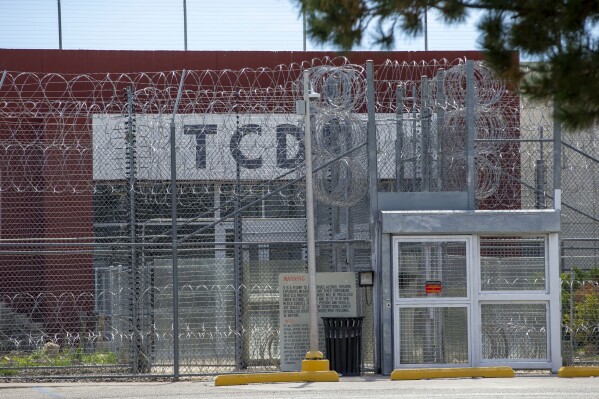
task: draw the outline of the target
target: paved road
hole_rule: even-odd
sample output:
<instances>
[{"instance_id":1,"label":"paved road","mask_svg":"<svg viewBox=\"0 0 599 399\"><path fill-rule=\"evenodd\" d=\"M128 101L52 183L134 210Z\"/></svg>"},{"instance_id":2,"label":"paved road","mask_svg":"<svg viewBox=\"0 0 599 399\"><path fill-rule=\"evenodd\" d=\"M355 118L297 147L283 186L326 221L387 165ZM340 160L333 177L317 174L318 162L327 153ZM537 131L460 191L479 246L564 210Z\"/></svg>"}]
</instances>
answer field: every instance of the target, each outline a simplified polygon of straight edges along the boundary
<instances>
[{"instance_id":1,"label":"paved road","mask_svg":"<svg viewBox=\"0 0 599 399\"><path fill-rule=\"evenodd\" d=\"M372 398L378 399L391 398L484 398L599 398L599 378L588 378L566 379L549 376L527 377L508 379L467 379L408 381L390 381L384 377L343 377L339 383L288 383L251 385L228 387L215 387L213 382L203 381L158 382L53 383L49 384L19 383L0 383L0 399L141 399L149 398L172 399L225 398L230 399L253 398L281 398L288 399L321 397L327 399Z\"/></svg>"}]
</instances>

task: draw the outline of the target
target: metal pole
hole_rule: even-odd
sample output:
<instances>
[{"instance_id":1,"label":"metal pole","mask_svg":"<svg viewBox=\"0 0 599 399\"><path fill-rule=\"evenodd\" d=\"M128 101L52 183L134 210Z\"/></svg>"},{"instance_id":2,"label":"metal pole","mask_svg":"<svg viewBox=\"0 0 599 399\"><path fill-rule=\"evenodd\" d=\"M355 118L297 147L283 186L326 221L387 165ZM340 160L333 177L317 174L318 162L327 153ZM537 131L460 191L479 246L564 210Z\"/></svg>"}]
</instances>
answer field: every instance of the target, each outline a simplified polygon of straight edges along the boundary
<instances>
[{"instance_id":1,"label":"metal pole","mask_svg":"<svg viewBox=\"0 0 599 399\"><path fill-rule=\"evenodd\" d=\"M558 106L554 98L553 127L553 164L554 210L561 212L562 203L561 198L562 191L561 187L562 137L561 124L555 117ZM552 323L551 331L553 336L560 336L559 320L561 320L560 311L560 289L559 280L561 267L560 264L562 261L559 251L559 247L560 233L549 236L549 244L556 247L555 254L557 271L549 275L551 284L552 276L555 281L549 288L554 299L552 305L550 319ZM560 338L552 339L552 359L555 366L551 369L557 369L562 362ZM570 282L570 310L572 313L572 303L573 299L572 292L572 280ZM574 274L571 269L570 279ZM574 317L570 313L570 321ZM573 350L570 355L573 355ZM552 265L550 264L550 270Z\"/></svg>"},{"instance_id":2,"label":"metal pole","mask_svg":"<svg viewBox=\"0 0 599 399\"><path fill-rule=\"evenodd\" d=\"M551 370L555 373L563 365L562 360L562 335L561 337L562 327L561 294L562 292L560 280L560 252L559 233L550 233L547 238L548 250L548 273L549 281L548 286L549 294L549 310L548 315L549 333L549 351L551 366Z\"/></svg>"},{"instance_id":3,"label":"metal pole","mask_svg":"<svg viewBox=\"0 0 599 399\"><path fill-rule=\"evenodd\" d=\"M131 87L127 87L126 91L127 97L127 136L126 140L127 146L127 157L129 177L129 194L130 216L130 242L131 246L130 257L130 269L132 292L130 300L132 321L131 326L133 335L132 344L132 368L134 373L139 372L140 366L139 355L142 350L140 336L141 338L141 325L138 300L139 294L139 271L137 263L136 228L136 205L135 182L136 163L134 145L135 147L133 109L133 97Z\"/></svg>"},{"instance_id":4,"label":"metal pole","mask_svg":"<svg viewBox=\"0 0 599 399\"><path fill-rule=\"evenodd\" d=\"M170 128L170 155L171 161L170 165L171 169L171 207L172 229L172 269L173 291L173 375L175 379L179 379L179 342L178 301L178 276L177 219L177 204L176 181L176 156L175 123L171 121Z\"/></svg>"},{"instance_id":5,"label":"metal pole","mask_svg":"<svg viewBox=\"0 0 599 399\"><path fill-rule=\"evenodd\" d=\"M243 241L242 230L242 222L240 209L241 207L241 174L240 163L238 160L236 163L235 209L234 222L234 235L236 244L234 244L235 289L236 294L235 301L235 355L237 368L240 370L244 368L243 349L243 340L241 335L243 328L243 308L243 293L242 289L243 279L243 271L242 248L239 243ZM237 102L235 106L236 118L236 129L238 133L240 129L239 100L237 96Z\"/></svg>"},{"instance_id":6,"label":"metal pole","mask_svg":"<svg viewBox=\"0 0 599 399\"><path fill-rule=\"evenodd\" d=\"M561 123L553 116L553 125L553 175L554 197L554 210L561 210L561 160ZM554 116L557 109L557 105L554 99Z\"/></svg>"},{"instance_id":7,"label":"metal pole","mask_svg":"<svg viewBox=\"0 0 599 399\"><path fill-rule=\"evenodd\" d=\"M3 73L1 78L0 79L0 89L2 88L4 81L7 75L7 71L6 69Z\"/></svg>"},{"instance_id":8,"label":"metal pole","mask_svg":"<svg viewBox=\"0 0 599 399\"><path fill-rule=\"evenodd\" d=\"M61 8L61 0L57 0L58 20L58 24L59 44L59 49L62 49L62 27Z\"/></svg>"},{"instance_id":9,"label":"metal pole","mask_svg":"<svg viewBox=\"0 0 599 399\"><path fill-rule=\"evenodd\" d=\"M176 168L177 164L176 159L176 139L175 118L181 97L186 71L183 70L176 100L173 109L170 125L170 156L171 160L170 164L171 172L171 206L172 240L172 269L173 291L173 375L175 379L179 379L179 325L178 288L179 284L178 273L178 248L177 225L177 190L176 177L177 179Z\"/></svg>"},{"instance_id":10,"label":"metal pole","mask_svg":"<svg viewBox=\"0 0 599 399\"><path fill-rule=\"evenodd\" d=\"M423 75L421 83L421 108L420 112L421 132L421 148L422 154L421 158L422 162L421 166L422 174L422 192L430 192L430 185L431 181L430 176L431 165L430 160L430 126L429 103L429 78Z\"/></svg>"},{"instance_id":11,"label":"metal pole","mask_svg":"<svg viewBox=\"0 0 599 399\"><path fill-rule=\"evenodd\" d=\"M371 246L371 268L379 278L382 276L380 265L381 239L380 234L380 227L378 217L378 182L377 149L375 114L374 75L373 60L366 60L366 67L367 91L367 107L368 121L367 125L368 181L370 204L370 224ZM375 369L380 370L382 363L382 352L381 341L382 333L380 320L383 318L381 302L383 289L379 284L380 280L375 279L375 284L373 288L373 324L375 351L374 357ZM377 289L377 295L374 294Z\"/></svg>"},{"instance_id":12,"label":"metal pole","mask_svg":"<svg viewBox=\"0 0 599 399\"><path fill-rule=\"evenodd\" d=\"M535 199L536 197L535 205L536 209L544 209L546 206L546 188L545 169L544 152L543 139L544 131L543 126L539 126L540 144L540 159L535 161L535 176L536 180L535 189Z\"/></svg>"},{"instance_id":13,"label":"metal pole","mask_svg":"<svg viewBox=\"0 0 599 399\"><path fill-rule=\"evenodd\" d=\"M570 319L569 323L570 333L570 354L573 356L577 347L575 340L574 333L573 319L574 315L574 294L573 290L574 276L574 272L573 267L570 267L570 271L569 276L570 277L569 284L569 313Z\"/></svg>"},{"instance_id":14,"label":"metal pole","mask_svg":"<svg viewBox=\"0 0 599 399\"><path fill-rule=\"evenodd\" d=\"M305 358L316 359L322 358L322 354L318 349L319 342L318 337L317 302L316 279L315 248L315 232L314 209L313 184L312 150L311 145L310 95L309 71L305 69L303 74L305 113L305 135L304 139L306 172L306 207L307 229L307 245L308 267L310 329L309 335L310 349Z\"/></svg>"},{"instance_id":15,"label":"metal pole","mask_svg":"<svg viewBox=\"0 0 599 399\"><path fill-rule=\"evenodd\" d=\"M303 50L305 53L307 46L306 47L307 42L306 40L307 34L307 24L306 11L304 11L303 14Z\"/></svg>"},{"instance_id":16,"label":"metal pole","mask_svg":"<svg viewBox=\"0 0 599 399\"><path fill-rule=\"evenodd\" d=\"M414 192L417 191L421 191L421 183L417 187L417 173L419 169L419 157L421 158L422 154L418 154L417 150L419 146L418 144L417 125L417 93L416 86L414 83L412 86L412 96L410 97L412 101L412 113L411 117L412 123L411 138L412 146L411 146L413 154L412 155L412 159L413 171L411 177L411 185L412 187L410 191ZM421 174L423 169L420 169Z\"/></svg>"},{"instance_id":17,"label":"metal pole","mask_svg":"<svg viewBox=\"0 0 599 399\"><path fill-rule=\"evenodd\" d=\"M444 191L443 182L444 161L443 150L444 150L443 141L445 137L445 107L444 78L445 74L443 69L440 69L437 73L437 88L436 109L437 121L436 144L436 152L437 159L435 164L437 169L436 174L437 187L438 191Z\"/></svg>"},{"instance_id":18,"label":"metal pole","mask_svg":"<svg viewBox=\"0 0 599 399\"><path fill-rule=\"evenodd\" d=\"M424 17L424 41L425 51L428 51L428 20L427 16L428 12L428 8L426 7L425 6Z\"/></svg>"},{"instance_id":19,"label":"metal pole","mask_svg":"<svg viewBox=\"0 0 599 399\"><path fill-rule=\"evenodd\" d=\"M187 11L186 0L183 0L183 7L184 27L184 50L186 51L188 50L188 46L187 26Z\"/></svg>"},{"instance_id":20,"label":"metal pole","mask_svg":"<svg viewBox=\"0 0 599 399\"><path fill-rule=\"evenodd\" d=\"M476 205L475 196L476 177L475 170L474 139L475 137L475 128L474 124L475 120L474 66L474 61L468 60L466 63L466 123L467 133L466 148L467 170L468 204L468 209L474 210Z\"/></svg>"},{"instance_id":21,"label":"metal pole","mask_svg":"<svg viewBox=\"0 0 599 399\"><path fill-rule=\"evenodd\" d=\"M403 85L399 85L396 90L396 136L395 159L396 176L395 189L396 192L402 192L403 190L404 164L402 156L403 150L404 133L403 124L403 105L405 88Z\"/></svg>"}]
</instances>

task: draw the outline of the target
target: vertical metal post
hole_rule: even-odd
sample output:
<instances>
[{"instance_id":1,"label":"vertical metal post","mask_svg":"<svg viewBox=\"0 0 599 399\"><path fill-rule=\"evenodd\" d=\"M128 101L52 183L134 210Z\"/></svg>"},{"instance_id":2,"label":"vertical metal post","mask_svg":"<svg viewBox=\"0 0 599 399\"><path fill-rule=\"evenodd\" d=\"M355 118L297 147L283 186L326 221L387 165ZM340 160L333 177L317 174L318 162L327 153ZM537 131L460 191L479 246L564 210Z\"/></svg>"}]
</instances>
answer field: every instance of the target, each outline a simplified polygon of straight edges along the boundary
<instances>
[{"instance_id":1,"label":"vertical metal post","mask_svg":"<svg viewBox=\"0 0 599 399\"><path fill-rule=\"evenodd\" d=\"M396 135L395 158L395 165L396 169L395 173L396 177L395 188L395 192L403 192L404 164L402 155L403 151L404 132L403 127L403 101L405 94L405 86L399 85L396 90Z\"/></svg>"},{"instance_id":2,"label":"vertical metal post","mask_svg":"<svg viewBox=\"0 0 599 399\"><path fill-rule=\"evenodd\" d=\"M344 271L348 271L355 272L354 259L354 244L346 243L346 267ZM347 225L347 240L349 241L353 240L354 236L354 227L352 223L353 221L352 213L349 207L345 207L345 218Z\"/></svg>"},{"instance_id":3,"label":"vertical metal post","mask_svg":"<svg viewBox=\"0 0 599 399\"><path fill-rule=\"evenodd\" d=\"M240 162L236 160L236 175L234 228L234 238L235 242L234 247L235 286L235 353L236 365L239 370L245 368L243 352L243 339L242 335L243 327L243 257L241 243L243 239L242 232L242 221L240 209L241 207L241 169ZM236 129L238 133L240 129L239 102L238 98L235 106L236 114Z\"/></svg>"},{"instance_id":4,"label":"vertical metal post","mask_svg":"<svg viewBox=\"0 0 599 399\"><path fill-rule=\"evenodd\" d=\"M575 337L574 336L574 292L573 285L575 276L574 275L574 271L572 266L570 266L569 281L569 314L570 318L569 319L570 341L570 356L573 356L576 350L578 349Z\"/></svg>"},{"instance_id":5,"label":"vertical metal post","mask_svg":"<svg viewBox=\"0 0 599 399\"><path fill-rule=\"evenodd\" d=\"M61 0L57 0L57 9L58 15L57 13L58 21L58 26L59 44L59 49L62 49L62 25Z\"/></svg>"},{"instance_id":6,"label":"vertical metal post","mask_svg":"<svg viewBox=\"0 0 599 399\"><path fill-rule=\"evenodd\" d=\"M330 209L331 237L338 237L341 232L341 225L340 221L341 217L341 211L340 207L331 204ZM341 268L342 258L339 253L339 249L338 245L334 244L332 246L332 257L333 271L337 272L341 271ZM331 173L332 181L337 181L338 177L336 173Z\"/></svg>"},{"instance_id":7,"label":"vertical metal post","mask_svg":"<svg viewBox=\"0 0 599 399\"><path fill-rule=\"evenodd\" d=\"M2 89L3 84L7 75L7 71L6 69L3 73L1 78L0 79L0 89Z\"/></svg>"},{"instance_id":8,"label":"vertical metal post","mask_svg":"<svg viewBox=\"0 0 599 399\"><path fill-rule=\"evenodd\" d=\"M561 321L562 317L560 304L561 300L560 261L560 246L558 233L550 233L548 239L549 250L548 257L549 262L548 269L550 301L549 306L549 328L550 348L549 352L551 357L551 368L553 372L557 372L562 365L561 342Z\"/></svg>"},{"instance_id":9,"label":"vertical metal post","mask_svg":"<svg viewBox=\"0 0 599 399\"><path fill-rule=\"evenodd\" d=\"M413 166L411 180L411 186L412 186L410 191L415 192L421 190L421 184L417 184L417 178L419 167L418 161L422 156L422 154L419 155L417 151L418 147L418 138L417 133L418 129L417 122L418 119L417 114L417 91L416 86L414 83L412 86L412 96L410 97L412 100L412 113L411 117L412 123L411 137L412 151L412 164ZM420 169L420 172L422 176L422 169Z\"/></svg>"},{"instance_id":10,"label":"vertical metal post","mask_svg":"<svg viewBox=\"0 0 599 399\"><path fill-rule=\"evenodd\" d=\"M370 203L371 265L371 267L377 277L373 289L373 324L375 352L374 357L375 369L379 371L382 365L381 360L382 349L380 344L381 330L382 306L380 306L382 299L382 275L380 265L381 260L380 257L381 245L380 228L378 217L378 180L377 157L377 144L375 114L374 69L372 60L367 60L366 65L367 93L367 106L368 120L367 124L368 160L368 179ZM379 293L375 296L375 290Z\"/></svg>"},{"instance_id":11,"label":"vertical metal post","mask_svg":"<svg viewBox=\"0 0 599 399\"><path fill-rule=\"evenodd\" d=\"M179 326L178 317L179 313L178 308L178 249L177 226L177 197L176 174L176 131L174 121L171 121L170 128L170 149L171 187L171 219L172 225L172 268L173 290L173 374L176 380L179 376Z\"/></svg>"},{"instance_id":12,"label":"vertical metal post","mask_svg":"<svg viewBox=\"0 0 599 399\"><path fill-rule=\"evenodd\" d=\"M187 51L188 49L188 43L187 38L188 40L187 31L187 7L186 0L183 0L183 7L184 27L184 50Z\"/></svg>"},{"instance_id":13,"label":"vertical metal post","mask_svg":"<svg viewBox=\"0 0 599 399\"><path fill-rule=\"evenodd\" d=\"M540 144L540 159L535 161L535 209L545 209L546 205L546 181L545 177L546 175L545 171L544 150L543 140L544 136L543 126L539 126Z\"/></svg>"},{"instance_id":14,"label":"vertical metal post","mask_svg":"<svg viewBox=\"0 0 599 399\"><path fill-rule=\"evenodd\" d=\"M474 70L474 61L468 60L466 63L466 127L467 131L466 148L467 172L468 202L468 209L474 210L476 205L475 196L476 179L474 146L475 130L475 103Z\"/></svg>"},{"instance_id":15,"label":"vertical metal post","mask_svg":"<svg viewBox=\"0 0 599 399\"><path fill-rule=\"evenodd\" d=\"M306 171L306 207L307 229L307 252L308 256L309 314L310 319L309 332L309 341L310 345L309 354L305 357L314 359L323 357L319 352L318 347L319 342L318 335L317 304L316 277L315 252L315 232L314 209L313 184L312 149L310 110L310 93L309 70L305 69L303 73L303 91L305 107L305 135L304 140Z\"/></svg>"},{"instance_id":16,"label":"vertical metal post","mask_svg":"<svg viewBox=\"0 0 599 399\"><path fill-rule=\"evenodd\" d=\"M561 296L560 294L561 290L559 278L560 278L560 267L561 259L559 249L559 233L549 235L549 242L550 248L555 247L554 257L554 262L550 262L549 266L550 274L550 288L551 296L553 300L550 317L551 323L552 343L551 348L553 369L554 373L562 363L561 350L561 340L560 327L561 313L560 304ZM558 105L554 99L553 134L553 176L554 198L554 209L561 212L561 196L562 192L561 187L561 154L562 149L561 144L561 124L555 117ZM570 301L574 300L571 294Z\"/></svg>"},{"instance_id":17,"label":"vertical metal post","mask_svg":"<svg viewBox=\"0 0 599 399\"><path fill-rule=\"evenodd\" d=\"M140 354L142 350L141 335L141 324L139 310L139 270L137 262L137 251L136 240L137 236L136 227L136 205L135 180L136 169L135 144L133 108L133 96L131 87L127 87L126 91L127 99L127 135L126 139L127 147L127 156L129 179L130 233L130 271L132 292L130 300L131 312L132 345L131 354L132 372L136 373L140 371Z\"/></svg>"},{"instance_id":18,"label":"vertical metal post","mask_svg":"<svg viewBox=\"0 0 599 399\"><path fill-rule=\"evenodd\" d=\"M561 124L555 117L558 105L554 102L553 132L553 176L554 198L554 210L561 210L561 196L562 192L561 181L561 153L562 149L561 144Z\"/></svg>"},{"instance_id":19,"label":"vertical metal post","mask_svg":"<svg viewBox=\"0 0 599 399\"><path fill-rule=\"evenodd\" d=\"M6 69L3 73L1 78L0 79L0 90L2 89L3 85L4 82L7 75L7 71ZM0 209L2 209L2 190L0 190ZM2 230L1 225L2 227L1 221L2 223L2 218L0 218L0 238L1 236ZM0 184L1 186L2 178L2 172L0 169Z\"/></svg>"},{"instance_id":20,"label":"vertical metal post","mask_svg":"<svg viewBox=\"0 0 599 399\"><path fill-rule=\"evenodd\" d=\"M216 181L213 186L214 220L215 221L221 220L221 183ZM226 230L223 225L223 223L220 223L214 226L215 232L215 242L222 243L226 243ZM215 258L218 259L223 259L227 258L226 253L226 245L216 245Z\"/></svg>"},{"instance_id":21,"label":"vertical metal post","mask_svg":"<svg viewBox=\"0 0 599 399\"><path fill-rule=\"evenodd\" d=\"M544 135L544 130L543 126L539 126L539 130L540 146L540 160L544 160L544 141L543 143Z\"/></svg>"},{"instance_id":22,"label":"vertical metal post","mask_svg":"<svg viewBox=\"0 0 599 399\"><path fill-rule=\"evenodd\" d=\"M437 72L436 81L437 87L436 110L437 121L436 138L436 152L437 159L435 163L436 169L437 191L443 191L443 178L442 174L444 170L444 163L445 161L443 153L443 141L445 137L445 105L444 82L444 78L445 74L443 69L441 69Z\"/></svg>"},{"instance_id":23,"label":"vertical metal post","mask_svg":"<svg viewBox=\"0 0 599 399\"><path fill-rule=\"evenodd\" d=\"M306 11L305 11L301 14L303 14L303 51L305 52L307 48L307 22Z\"/></svg>"},{"instance_id":24,"label":"vertical metal post","mask_svg":"<svg viewBox=\"0 0 599 399\"><path fill-rule=\"evenodd\" d=\"M170 156L171 160L170 164L171 192L172 244L172 270L173 292L173 374L175 379L179 379L179 309L178 304L179 300L178 293L179 286L178 271L178 258L177 213L177 186L176 181L177 177L176 168L177 164L176 159L176 138L175 119L181 97L186 71L183 69L178 93L173 109L170 126Z\"/></svg>"},{"instance_id":25,"label":"vertical metal post","mask_svg":"<svg viewBox=\"0 0 599 399\"><path fill-rule=\"evenodd\" d=\"M421 82L421 108L420 112L421 132L421 147L422 155L421 159L422 181L422 186L421 191L426 192L431 191L431 178L430 173L431 169L430 154L429 145L430 147L430 125L429 102L429 79L424 75Z\"/></svg>"},{"instance_id":26,"label":"vertical metal post","mask_svg":"<svg viewBox=\"0 0 599 399\"><path fill-rule=\"evenodd\" d=\"M428 7L425 7L424 14L424 50L427 51L428 51Z\"/></svg>"}]
</instances>

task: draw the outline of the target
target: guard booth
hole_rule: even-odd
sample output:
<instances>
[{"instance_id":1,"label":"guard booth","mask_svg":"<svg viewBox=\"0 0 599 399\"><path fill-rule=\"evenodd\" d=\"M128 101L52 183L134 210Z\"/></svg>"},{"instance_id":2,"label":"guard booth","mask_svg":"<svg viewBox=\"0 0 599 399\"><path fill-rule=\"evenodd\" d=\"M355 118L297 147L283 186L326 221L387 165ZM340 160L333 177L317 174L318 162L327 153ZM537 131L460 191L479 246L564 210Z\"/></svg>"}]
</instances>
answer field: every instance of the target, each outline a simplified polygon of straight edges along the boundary
<instances>
[{"instance_id":1,"label":"guard booth","mask_svg":"<svg viewBox=\"0 0 599 399\"><path fill-rule=\"evenodd\" d=\"M559 260L559 213L550 211L381 211L382 228L383 280L391 281L390 286L384 287L385 293L383 305L384 323L392 324L391 335L383 338L385 373L397 368L507 365L516 368L551 369L555 371L561 366L560 345L561 340Z\"/></svg>"},{"instance_id":2,"label":"guard booth","mask_svg":"<svg viewBox=\"0 0 599 399\"><path fill-rule=\"evenodd\" d=\"M396 121L384 132L377 123L377 135L396 135L392 156L378 155L378 187L374 206L378 230L376 247L379 293L379 354L382 374L389 374L393 369L425 367L451 367L510 366L516 369L549 369L556 371L561 365L561 325L559 255L560 208L559 201L559 170L553 171L553 206L523 197L528 188L518 179L527 172L520 157L521 145L519 120L507 122L503 98L485 104L482 77L486 72L470 60L458 71L439 71L430 84L425 78L414 87L398 86ZM464 96L461 110L459 100L445 97L452 88L448 73L462 74L456 85ZM530 192L546 192L543 169L535 170L540 178ZM387 172L379 163L391 157L392 173ZM541 141L540 159L545 154ZM553 165L559 165L559 159L553 158ZM498 117L502 122L489 122Z\"/></svg>"}]
</instances>

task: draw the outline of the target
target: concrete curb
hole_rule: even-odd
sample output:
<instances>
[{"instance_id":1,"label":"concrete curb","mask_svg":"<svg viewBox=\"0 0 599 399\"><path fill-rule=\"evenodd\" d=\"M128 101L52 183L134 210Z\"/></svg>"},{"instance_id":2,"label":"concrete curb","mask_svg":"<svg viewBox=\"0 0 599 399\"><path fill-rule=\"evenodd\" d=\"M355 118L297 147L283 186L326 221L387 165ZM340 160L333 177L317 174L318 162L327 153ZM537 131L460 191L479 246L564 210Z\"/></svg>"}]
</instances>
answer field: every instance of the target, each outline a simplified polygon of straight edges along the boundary
<instances>
[{"instance_id":1,"label":"concrete curb","mask_svg":"<svg viewBox=\"0 0 599 399\"><path fill-rule=\"evenodd\" d=\"M599 367L587 366L582 366L578 367L572 366L561 367L558 371L558 377L566 378L587 377L595 377L599 376Z\"/></svg>"},{"instance_id":2,"label":"concrete curb","mask_svg":"<svg viewBox=\"0 0 599 399\"><path fill-rule=\"evenodd\" d=\"M339 382L339 375L334 371L302 371L298 372L284 372L266 373L244 374L220 375L215 378L215 386L244 385L254 383L269 383L292 382Z\"/></svg>"},{"instance_id":3,"label":"concrete curb","mask_svg":"<svg viewBox=\"0 0 599 399\"><path fill-rule=\"evenodd\" d=\"M501 366L499 367L482 367L460 368L434 368L412 369L397 369L392 372L391 376L391 380L415 380L424 379L447 378L464 378L468 377L501 378L514 378L514 370L510 367Z\"/></svg>"}]
</instances>

